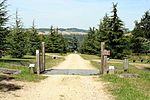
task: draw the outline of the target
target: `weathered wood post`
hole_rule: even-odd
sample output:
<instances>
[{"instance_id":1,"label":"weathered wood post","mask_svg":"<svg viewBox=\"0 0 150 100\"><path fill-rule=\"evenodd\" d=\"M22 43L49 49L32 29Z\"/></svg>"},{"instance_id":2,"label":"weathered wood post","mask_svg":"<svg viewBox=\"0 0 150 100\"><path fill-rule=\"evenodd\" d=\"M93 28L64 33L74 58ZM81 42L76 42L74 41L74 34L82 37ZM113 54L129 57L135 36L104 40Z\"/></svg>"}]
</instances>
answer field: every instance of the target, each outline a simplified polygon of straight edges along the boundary
<instances>
[{"instance_id":1,"label":"weathered wood post","mask_svg":"<svg viewBox=\"0 0 150 100\"><path fill-rule=\"evenodd\" d=\"M39 50L36 50L36 61L37 73L39 76L40 72L40 54Z\"/></svg>"},{"instance_id":2,"label":"weathered wood post","mask_svg":"<svg viewBox=\"0 0 150 100\"><path fill-rule=\"evenodd\" d=\"M45 71L45 42L42 42L42 71Z\"/></svg>"},{"instance_id":3,"label":"weathered wood post","mask_svg":"<svg viewBox=\"0 0 150 100\"><path fill-rule=\"evenodd\" d=\"M101 42L101 63L100 74L104 74L104 57L103 53L105 46L105 42Z\"/></svg>"},{"instance_id":4,"label":"weathered wood post","mask_svg":"<svg viewBox=\"0 0 150 100\"><path fill-rule=\"evenodd\" d=\"M103 67L104 65L104 70L103 74L107 74L108 69L107 66L107 57L108 56L104 55L104 60Z\"/></svg>"},{"instance_id":5,"label":"weathered wood post","mask_svg":"<svg viewBox=\"0 0 150 100\"><path fill-rule=\"evenodd\" d=\"M107 56L111 55L110 54L110 50L106 50L105 47L105 42L102 42L101 45L101 69L100 73L102 74L106 74L108 70L107 65Z\"/></svg>"},{"instance_id":6,"label":"weathered wood post","mask_svg":"<svg viewBox=\"0 0 150 100\"><path fill-rule=\"evenodd\" d=\"M127 57L125 57L124 60L123 64L124 68L124 72L127 72L129 67L129 62Z\"/></svg>"}]
</instances>

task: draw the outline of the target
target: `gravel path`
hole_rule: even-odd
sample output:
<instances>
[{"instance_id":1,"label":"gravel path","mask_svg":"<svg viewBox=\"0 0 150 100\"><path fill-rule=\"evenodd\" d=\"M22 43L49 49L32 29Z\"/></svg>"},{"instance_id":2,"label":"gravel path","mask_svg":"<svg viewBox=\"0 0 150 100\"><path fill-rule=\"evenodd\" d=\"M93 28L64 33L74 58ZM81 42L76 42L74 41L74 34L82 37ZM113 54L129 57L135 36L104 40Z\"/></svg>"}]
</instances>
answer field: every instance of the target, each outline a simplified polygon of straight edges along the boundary
<instances>
[{"instance_id":1,"label":"gravel path","mask_svg":"<svg viewBox=\"0 0 150 100\"><path fill-rule=\"evenodd\" d=\"M0 94L0 100L112 100L113 98L112 96L107 93L105 87L104 88L105 83L101 82L98 77L99 76L91 76L73 75L48 75L48 78L44 80L39 83L20 83L18 84L24 85L23 89L12 92L5 94L7 93ZM56 67L53 68L57 69L95 69L91 66L90 62L83 59L77 54L71 54L67 56L65 61L60 64ZM4 95L6 96L1 96Z\"/></svg>"}]
</instances>

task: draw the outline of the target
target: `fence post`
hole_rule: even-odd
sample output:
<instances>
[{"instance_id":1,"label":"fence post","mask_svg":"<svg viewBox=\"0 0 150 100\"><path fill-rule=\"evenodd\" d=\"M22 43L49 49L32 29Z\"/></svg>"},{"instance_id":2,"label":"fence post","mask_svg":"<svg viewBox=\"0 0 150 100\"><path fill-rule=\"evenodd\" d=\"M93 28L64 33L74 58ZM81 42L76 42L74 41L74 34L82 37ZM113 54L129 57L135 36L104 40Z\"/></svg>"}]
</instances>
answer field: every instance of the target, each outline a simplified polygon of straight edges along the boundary
<instances>
[{"instance_id":1,"label":"fence post","mask_svg":"<svg viewBox=\"0 0 150 100\"><path fill-rule=\"evenodd\" d=\"M39 76L40 72L40 54L39 50L36 50L36 61L37 73Z\"/></svg>"},{"instance_id":2,"label":"fence post","mask_svg":"<svg viewBox=\"0 0 150 100\"><path fill-rule=\"evenodd\" d=\"M104 68L103 74L107 74L107 69L108 71L107 64L107 56L104 56L103 68Z\"/></svg>"},{"instance_id":3,"label":"fence post","mask_svg":"<svg viewBox=\"0 0 150 100\"><path fill-rule=\"evenodd\" d=\"M103 74L104 74L104 57L103 53L105 46L105 42L101 42L101 64L100 73Z\"/></svg>"},{"instance_id":4,"label":"fence post","mask_svg":"<svg viewBox=\"0 0 150 100\"><path fill-rule=\"evenodd\" d=\"M129 62L127 57L125 57L124 60L123 64L124 66L124 72L127 72L129 67Z\"/></svg>"},{"instance_id":5,"label":"fence post","mask_svg":"<svg viewBox=\"0 0 150 100\"><path fill-rule=\"evenodd\" d=\"M45 71L45 42L42 42L42 71Z\"/></svg>"}]
</instances>

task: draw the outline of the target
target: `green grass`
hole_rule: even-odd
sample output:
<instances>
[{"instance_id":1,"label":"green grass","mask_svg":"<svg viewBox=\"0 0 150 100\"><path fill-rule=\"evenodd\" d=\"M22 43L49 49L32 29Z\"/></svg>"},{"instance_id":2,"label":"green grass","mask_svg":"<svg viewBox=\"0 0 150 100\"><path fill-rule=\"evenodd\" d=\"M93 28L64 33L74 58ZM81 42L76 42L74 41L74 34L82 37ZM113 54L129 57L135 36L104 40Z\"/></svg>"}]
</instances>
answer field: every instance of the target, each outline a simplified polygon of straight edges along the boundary
<instances>
[{"instance_id":1,"label":"green grass","mask_svg":"<svg viewBox=\"0 0 150 100\"><path fill-rule=\"evenodd\" d=\"M55 55L57 55L56 54L47 54L46 57L46 66L45 64L46 68L46 69L56 66L60 63L64 61L66 59L63 57L67 55L61 55L61 58L60 55L61 54L57 54L58 55L56 56L60 56L58 57L55 59L53 59L53 55Z\"/></svg>"},{"instance_id":2,"label":"green grass","mask_svg":"<svg viewBox=\"0 0 150 100\"><path fill-rule=\"evenodd\" d=\"M111 61L107 64L110 65L117 66L116 74L114 75L103 75L99 77L102 79L99 79L106 82L110 82L109 83L107 86L108 90L115 96L116 96L116 100L150 100L150 71L140 70L136 68L134 67L136 66L130 65L129 68L129 72L126 72L126 73L137 74L140 76L137 78L121 78L116 75L117 74L125 74L123 71L123 64L117 61L116 63L114 59L113 61ZM97 62L95 61L92 61L91 57L90 59L90 55L87 56L89 57L85 59L91 60L91 62L94 67L99 68L100 66L101 65ZM86 56L88 55L84 56L84 57L88 57Z\"/></svg>"},{"instance_id":3,"label":"green grass","mask_svg":"<svg viewBox=\"0 0 150 100\"><path fill-rule=\"evenodd\" d=\"M16 80L24 81L37 82L41 80L46 78L45 76L41 76L31 73L29 69L28 70L28 65L31 63L35 63L35 57L33 56L25 56L25 57L21 59L15 58L11 58L8 56L6 57L4 57L0 59L0 68L6 68L20 70L21 72L20 74L14 75L10 75L10 77L12 77Z\"/></svg>"},{"instance_id":4,"label":"green grass","mask_svg":"<svg viewBox=\"0 0 150 100\"><path fill-rule=\"evenodd\" d=\"M129 57L129 60L133 62L134 59L136 63L146 63L150 63L150 58L150 54L145 55L147 54L143 54L137 55L133 54L133 55ZM143 60L143 62L140 61ZM149 62L148 62L148 61L149 61Z\"/></svg>"},{"instance_id":5,"label":"green grass","mask_svg":"<svg viewBox=\"0 0 150 100\"><path fill-rule=\"evenodd\" d=\"M29 69L28 68L29 64L37 62L35 60L35 58L37 57L33 56L26 55L25 57L21 59L16 58L12 58L9 56L5 56L7 57L0 58L0 68L6 68L20 70L21 72L20 74L14 75L9 76L12 77L16 80L24 81L37 82L41 80L47 78L44 76L42 76L31 73ZM58 54L54 53L56 54L50 54L46 55L46 68L50 68L57 65L61 62L65 60L64 57L67 54L60 54L56 53ZM56 58L58 59L53 59L52 56L53 55L55 55L60 56Z\"/></svg>"},{"instance_id":6,"label":"green grass","mask_svg":"<svg viewBox=\"0 0 150 100\"><path fill-rule=\"evenodd\" d=\"M103 75L105 76L101 76L102 80L108 82L112 82L108 85L109 91L111 91L114 96L118 96L116 98L116 100L149 100L150 98L147 92L149 91L145 89L141 89L138 87L140 84L135 83L134 80L136 80L136 82L140 82L141 79L132 79L119 78L118 76L114 75ZM145 83L141 84L141 85L145 85ZM145 87L148 88L150 87Z\"/></svg>"},{"instance_id":7,"label":"green grass","mask_svg":"<svg viewBox=\"0 0 150 100\"><path fill-rule=\"evenodd\" d=\"M99 61L100 57L98 56L92 55L82 54L80 55L83 59L88 60L97 60L98 59Z\"/></svg>"}]
</instances>

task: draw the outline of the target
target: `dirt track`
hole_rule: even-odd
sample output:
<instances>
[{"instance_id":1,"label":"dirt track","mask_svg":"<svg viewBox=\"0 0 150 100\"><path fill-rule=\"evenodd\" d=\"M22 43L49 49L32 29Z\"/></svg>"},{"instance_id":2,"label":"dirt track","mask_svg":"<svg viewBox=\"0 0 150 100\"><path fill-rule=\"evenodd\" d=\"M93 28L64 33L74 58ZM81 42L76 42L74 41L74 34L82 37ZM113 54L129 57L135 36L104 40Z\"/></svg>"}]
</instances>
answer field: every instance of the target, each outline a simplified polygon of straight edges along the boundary
<instances>
[{"instance_id":1,"label":"dirt track","mask_svg":"<svg viewBox=\"0 0 150 100\"><path fill-rule=\"evenodd\" d=\"M0 100L112 100L113 97L107 93L106 93L104 85L104 83L100 81L99 80L98 76L88 76L70 75L49 75L49 77L39 83L18 83L25 86L23 87L25 88L13 92L0 94ZM61 69L95 69L91 66L90 62L83 59L77 54L71 54L67 56L65 61L60 64L56 67L54 68Z\"/></svg>"}]
</instances>

